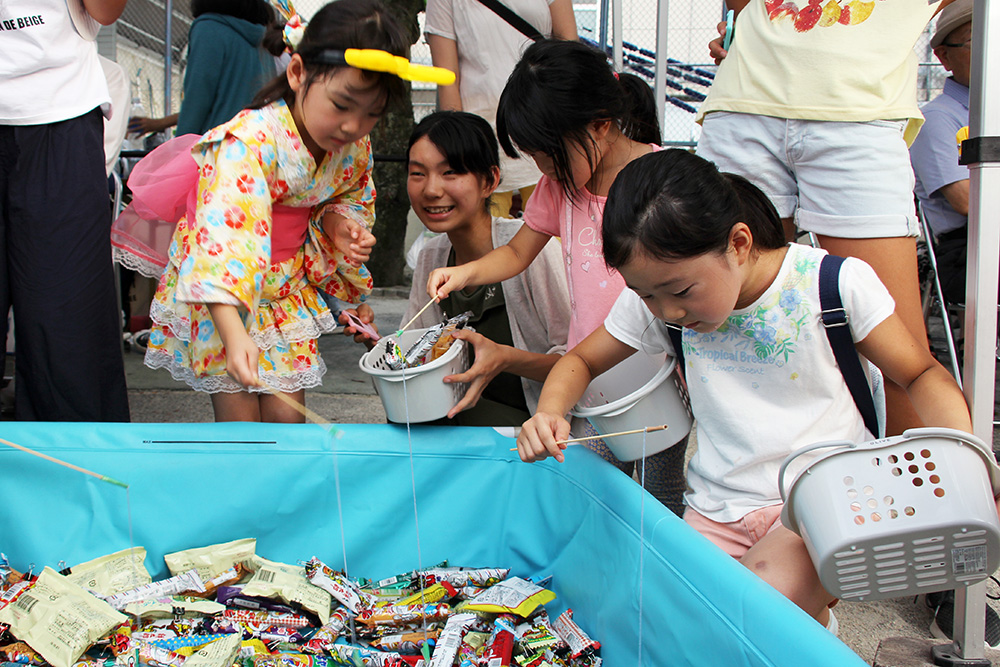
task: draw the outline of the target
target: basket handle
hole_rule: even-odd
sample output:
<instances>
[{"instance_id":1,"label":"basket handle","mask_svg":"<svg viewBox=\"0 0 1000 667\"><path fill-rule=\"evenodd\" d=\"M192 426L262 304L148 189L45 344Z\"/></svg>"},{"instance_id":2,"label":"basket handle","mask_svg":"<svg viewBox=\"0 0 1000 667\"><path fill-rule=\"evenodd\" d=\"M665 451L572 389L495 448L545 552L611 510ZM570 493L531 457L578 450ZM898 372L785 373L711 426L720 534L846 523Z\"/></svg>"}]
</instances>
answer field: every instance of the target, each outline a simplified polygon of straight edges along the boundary
<instances>
[{"instance_id":1,"label":"basket handle","mask_svg":"<svg viewBox=\"0 0 1000 667\"><path fill-rule=\"evenodd\" d=\"M842 439L835 441L827 441L816 443L803 447L788 455L782 463L779 469L778 476L779 492L783 503L787 502L786 492L784 482L785 472L789 464L796 458L801 455L818 449L830 447L841 447L849 449L857 448L860 444Z\"/></svg>"}]
</instances>

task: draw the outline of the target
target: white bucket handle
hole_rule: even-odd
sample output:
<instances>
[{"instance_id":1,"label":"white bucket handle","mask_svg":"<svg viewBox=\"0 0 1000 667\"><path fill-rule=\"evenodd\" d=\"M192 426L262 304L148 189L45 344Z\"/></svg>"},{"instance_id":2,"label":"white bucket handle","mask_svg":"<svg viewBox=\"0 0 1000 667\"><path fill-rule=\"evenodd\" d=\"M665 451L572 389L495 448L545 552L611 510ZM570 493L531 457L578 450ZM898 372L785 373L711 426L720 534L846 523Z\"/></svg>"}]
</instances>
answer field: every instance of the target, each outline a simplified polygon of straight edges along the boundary
<instances>
[{"instance_id":1,"label":"white bucket handle","mask_svg":"<svg viewBox=\"0 0 1000 667\"><path fill-rule=\"evenodd\" d=\"M788 502L784 482L786 469L791 462L800 455L822 448L831 447L840 447L846 449L877 449L906 440L927 437L939 437L961 441L974 447L987 465L995 498L1000 492L1000 472L992 452L980 438L960 430L941 427L908 428L901 436L859 443L847 441L826 441L806 446L797 450L786 457L780 466L778 476L779 491L783 503Z\"/></svg>"}]
</instances>

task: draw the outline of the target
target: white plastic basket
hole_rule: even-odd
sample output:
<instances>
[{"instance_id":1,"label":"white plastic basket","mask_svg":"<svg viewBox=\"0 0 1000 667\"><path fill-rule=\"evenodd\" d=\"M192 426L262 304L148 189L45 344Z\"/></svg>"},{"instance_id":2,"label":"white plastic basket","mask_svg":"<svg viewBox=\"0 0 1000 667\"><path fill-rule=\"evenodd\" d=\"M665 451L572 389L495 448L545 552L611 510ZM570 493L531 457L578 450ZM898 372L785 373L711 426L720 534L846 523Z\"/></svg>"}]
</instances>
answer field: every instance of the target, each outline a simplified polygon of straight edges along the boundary
<instances>
[{"instance_id":1,"label":"white plastic basket","mask_svg":"<svg viewBox=\"0 0 1000 667\"><path fill-rule=\"evenodd\" d=\"M663 355L649 355L638 352L594 379L581 399L572 411L573 415L588 419L599 434L611 433L667 424L668 430L604 438L607 445L619 460L632 461L643 457L643 441L645 437L645 455L650 456L680 442L689 433L693 422L687 397L676 372L676 359Z\"/></svg>"},{"instance_id":2,"label":"white plastic basket","mask_svg":"<svg viewBox=\"0 0 1000 667\"><path fill-rule=\"evenodd\" d=\"M802 537L826 591L839 598L864 601L907 596L970 585L986 578L1000 565L1000 527L994 497L1000 493L1000 472L990 451L980 439L955 429L924 428L907 430L903 435L858 444L844 441L817 443L794 452L783 461L779 474L779 486L784 503L781 522ZM797 457L820 448L835 448L809 462L796 476L786 492L784 482L786 468Z\"/></svg>"},{"instance_id":3,"label":"white plastic basket","mask_svg":"<svg viewBox=\"0 0 1000 667\"><path fill-rule=\"evenodd\" d=\"M443 356L428 363L412 368L397 370L390 369L384 360L387 346L396 340L395 336L387 336L380 339L374 348L363 355L359 361L360 369L372 377L373 385L382 402L389 420L398 423L414 423L432 421L447 416L448 411L457 404L466 393L467 383L445 384L442 379L447 376L464 372L469 366L468 349L464 341L455 340ZM405 352L427 329L403 331L398 340L400 348Z\"/></svg>"}]
</instances>

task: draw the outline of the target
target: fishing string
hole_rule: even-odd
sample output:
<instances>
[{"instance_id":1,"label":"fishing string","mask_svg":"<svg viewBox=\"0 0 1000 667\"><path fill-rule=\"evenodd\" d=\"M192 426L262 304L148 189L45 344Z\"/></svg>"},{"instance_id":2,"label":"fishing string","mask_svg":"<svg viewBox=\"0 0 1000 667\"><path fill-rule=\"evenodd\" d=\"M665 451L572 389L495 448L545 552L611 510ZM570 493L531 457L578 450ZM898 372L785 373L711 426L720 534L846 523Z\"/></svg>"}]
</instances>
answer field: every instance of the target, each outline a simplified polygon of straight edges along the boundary
<instances>
[{"instance_id":1,"label":"fishing string","mask_svg":"<svg viewBox=\"0 0 1000 667\"><path fill-rule=\"evenodd\" d=\"M640 495L639 575L638 618L638 665L642 666L643 595L644 563L644 528L645 490L646 456L647 435L645 430L642 437L642 462L640 476L640 484L643 492Z\"/></svg>"},{"instance_id":2,"label":"fishing string","mask_svg":"<svg viewBox=\"0 0 1000 667\"><path fill-rule=\"evenodd\" d=\"M408 405L408 392L406 386L406 372L403 368L402 375L403 393L408 445L414 515L417 555L418 572L422 571L422 558L416 487L410 415ZM427 622L426 613L421 613L424 638L423 647L427 647ZM425 605L424 598L425 582L423 577L419 575L418 579L421 596L421 603Z\"/></svg>"}]
</instances>

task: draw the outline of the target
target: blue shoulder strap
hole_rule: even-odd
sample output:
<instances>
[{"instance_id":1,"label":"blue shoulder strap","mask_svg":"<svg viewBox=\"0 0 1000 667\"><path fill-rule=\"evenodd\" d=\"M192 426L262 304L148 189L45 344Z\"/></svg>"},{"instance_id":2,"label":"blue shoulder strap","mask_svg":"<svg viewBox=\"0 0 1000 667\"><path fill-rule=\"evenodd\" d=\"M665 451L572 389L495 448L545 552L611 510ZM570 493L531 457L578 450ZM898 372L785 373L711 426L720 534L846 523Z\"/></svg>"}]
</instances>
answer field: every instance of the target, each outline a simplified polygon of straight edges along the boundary
<instances>
[{"instance_id":1,"label":"blue shoulder strap","mask_svg":"<svg viewBox=\"0 0 1000 667\"><path fill-rule=\"evenodd\" d=\"M873 397L848 325L849 318L843 306L839 289L839 274L844 258L827 254L821 261L819 276L819 292L821 308L821 319L839 368L868 429L877 438L879 433L878 422Z\"/></svg>"},{"instance_id":2,"label":"blue shoulder strap","mask_svg":"<svg viewBox=\"0 0 1000 667\"><path fill-rule=\"evenodd\" d=\"M682 330L673 326L666 326L667 331L677 359L677 366L679 375L683 378L685 374L685 368L682 343Z\"/></svg>"}]
</instances>

